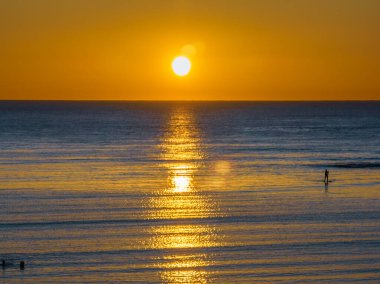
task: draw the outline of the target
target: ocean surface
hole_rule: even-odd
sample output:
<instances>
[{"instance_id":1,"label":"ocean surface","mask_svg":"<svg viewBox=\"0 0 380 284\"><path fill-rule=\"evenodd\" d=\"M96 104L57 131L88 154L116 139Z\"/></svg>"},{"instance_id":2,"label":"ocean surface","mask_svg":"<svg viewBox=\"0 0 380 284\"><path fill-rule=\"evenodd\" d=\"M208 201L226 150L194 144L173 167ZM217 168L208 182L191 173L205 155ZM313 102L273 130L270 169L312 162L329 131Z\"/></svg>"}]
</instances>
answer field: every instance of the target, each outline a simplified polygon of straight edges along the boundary
<instances>
[{"instance_id":1,"label":"ocean surface","mask_svg":"<svg viewBox=\"0 0 380 284\"><path fill-rule=\"evenodd\" d=\"M71 102L28 102L0 101L0 259L5 259L8 265L0 271L0 283L309 283L380 283L380 102ZM330 183L326 186L323 180L326 167L330 173ZM25 260L25 270L19 270L18 263Z\"/></svg>"}]
</instances>

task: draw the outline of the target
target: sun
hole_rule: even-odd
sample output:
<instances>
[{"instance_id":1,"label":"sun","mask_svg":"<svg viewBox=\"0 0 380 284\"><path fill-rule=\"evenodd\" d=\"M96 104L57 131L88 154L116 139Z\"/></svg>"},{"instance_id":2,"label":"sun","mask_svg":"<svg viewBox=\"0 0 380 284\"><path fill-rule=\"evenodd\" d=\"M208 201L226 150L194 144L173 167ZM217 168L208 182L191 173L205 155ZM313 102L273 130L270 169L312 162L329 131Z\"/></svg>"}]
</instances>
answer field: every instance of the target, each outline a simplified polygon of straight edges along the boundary
<instances>
[{"instance_id":1,"label":"sun","mask_svg":"<svg viewBox=\"0 0 380 284\"><path fill-rule=\"evenodd\" d=\"M189 59L187 57L183 56L178 56L173 60L172 65L173 72L178 76L184 76L188 75L191 69L191 63Z\"/></svg>"}]
</instances>

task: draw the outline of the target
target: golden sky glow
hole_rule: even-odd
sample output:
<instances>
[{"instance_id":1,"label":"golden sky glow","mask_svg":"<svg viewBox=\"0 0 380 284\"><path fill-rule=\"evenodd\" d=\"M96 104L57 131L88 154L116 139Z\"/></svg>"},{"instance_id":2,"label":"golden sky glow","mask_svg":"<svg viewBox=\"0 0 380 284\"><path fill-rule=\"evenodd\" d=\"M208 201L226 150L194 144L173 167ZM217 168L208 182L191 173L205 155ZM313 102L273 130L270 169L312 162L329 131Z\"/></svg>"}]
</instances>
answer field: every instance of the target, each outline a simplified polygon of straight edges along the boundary
<instances>
[{"instance_id":1,"label":"golden sky glow","mask_svg":"<svg viewBox=\"0 0 380 284\"><path fill-rule=\"evenodd\" d=\"M312 0L266 1L245 0L193 1L177 0L173 1L69 0L0 0L0 99L77 99L166 100L170 99L271 100L380 99L380 16L380 0ZM175 76L171 65L174 58L183 55L191 60L191 72L185 77Z\"/></svg>"}]
</instances>

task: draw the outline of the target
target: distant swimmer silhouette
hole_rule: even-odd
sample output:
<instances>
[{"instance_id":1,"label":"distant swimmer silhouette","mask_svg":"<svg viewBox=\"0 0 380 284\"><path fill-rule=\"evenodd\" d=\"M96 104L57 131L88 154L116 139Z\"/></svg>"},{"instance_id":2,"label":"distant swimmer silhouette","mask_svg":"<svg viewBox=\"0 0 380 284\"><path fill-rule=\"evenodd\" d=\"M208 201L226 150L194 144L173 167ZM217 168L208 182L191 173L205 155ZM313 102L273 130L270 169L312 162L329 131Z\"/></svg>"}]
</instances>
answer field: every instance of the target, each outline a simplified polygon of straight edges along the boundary
<instances>
[{"instance_id":1,"label":"distant swimmer silhouette","mask_svg":"<svg viewBox=\"0 0 380 284\"><path fill-rule=\"evenodd\" d=\"M326 185L327 184L329 183L329 172L326 168L325 173L324 181Z\"/></svg>"},{"instance_id":2,"label":"distant swimmer silhouette","mask_svg":"<svg viewBox=\"0 0 380 284\"><path fill-rule=\"evenodd\" d=\"M2 261L2 269L5 269L14 265L13 264L12 262L5 261L3 258Z\"/></svg>"}]
</instances>

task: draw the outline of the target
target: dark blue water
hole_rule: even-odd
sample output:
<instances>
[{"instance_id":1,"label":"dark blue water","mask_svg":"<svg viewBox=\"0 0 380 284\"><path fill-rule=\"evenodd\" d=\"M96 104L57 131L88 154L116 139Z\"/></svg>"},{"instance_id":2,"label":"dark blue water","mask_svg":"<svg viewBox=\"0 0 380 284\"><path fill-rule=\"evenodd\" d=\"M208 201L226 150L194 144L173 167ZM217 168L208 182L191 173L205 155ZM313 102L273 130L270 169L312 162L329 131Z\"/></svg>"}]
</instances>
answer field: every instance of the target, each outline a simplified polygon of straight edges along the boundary
<instances>
[{"instance_id":1,"label":"dark blue water","mask_svg":"<svg viewBox=\"0 0 380 284\"><path fill-rule=\"evenodd\" d=\"M252 282L353 282L374 283L380 279L380 102L23 102L1 101L0 106L0 232L2 238L0 257L14 263L1 272L0 281L29 283L60 282L163 282L167 283ZM26 269L20 272L16 265L21 258L27 262ZM326 167L330 172L330 184L325 186L323 180Z\"/></svg>"}]
</instances>

